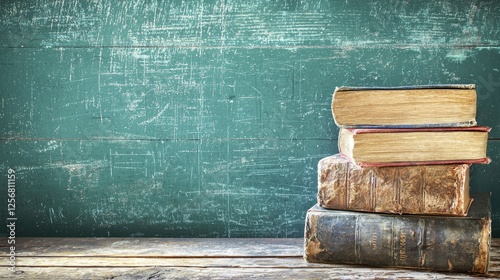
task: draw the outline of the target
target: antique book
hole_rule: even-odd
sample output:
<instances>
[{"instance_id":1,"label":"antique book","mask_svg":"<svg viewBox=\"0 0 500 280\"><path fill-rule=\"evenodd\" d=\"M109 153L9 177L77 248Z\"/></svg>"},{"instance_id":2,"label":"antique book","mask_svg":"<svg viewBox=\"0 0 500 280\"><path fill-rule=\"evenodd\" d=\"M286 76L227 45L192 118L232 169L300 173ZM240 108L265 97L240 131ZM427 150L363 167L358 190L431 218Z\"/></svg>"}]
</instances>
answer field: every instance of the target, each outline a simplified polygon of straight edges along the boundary
<instances>
[{"instance_id":1,"label":"antique book","mask_svg":"<svg viewBox=\"0 0 500 280\"><path fill-rule=\"evenodd\" d=\"M471 200L469 196L469 174L470 164L422 165L386 167L361 167L354 164L337 154L321 159L318 164L318 192L317 196L319 206L330 209L406 214L420 214L462 216L467 215Z\"/></svg>"},{"instance_id":2,"label":"antique book","mask_svg":"<svg viewBox=\"0 0 500 280\"><path fill-rule=\"evenodd\" d=\"M489 163L486 153L489 128L481 126L473 126L475 127L421 128L377 129L340 129L338 143L340 153L360 166L376 166L405 165L432 164L461 163Z\"/></svg>"},{"instance_id":3,"label":"antique book","mask_svg":"<svg viewBox=\"0 0 500 280\"><path fill-rule=\"evenodd\" d=\"M439 85L371 88L363 87L337 87L333 93L332 110L335 123L340 127L408 127L431 126L443 127L458 126L476 126L476 107L477 97L474 85L459 85Z\"/></svg>"},{"instance_id":4,"label":"antique book","mask_svg":"<svg viewBox=\"0 0 500 280\"><path fill-rule=\"evenodd\" d=\"M477 273L486 273L489 268L489 251L491 239L490 193L475 194L468 216L464 217L455 217L420 215L405 215L370 213L349 211L329 210L322 208L316 205L307 211L305 227L304 258L309 262L345 264L357 264L384 267L395 267L443 271Z\"/></svg>"}]
</instances>

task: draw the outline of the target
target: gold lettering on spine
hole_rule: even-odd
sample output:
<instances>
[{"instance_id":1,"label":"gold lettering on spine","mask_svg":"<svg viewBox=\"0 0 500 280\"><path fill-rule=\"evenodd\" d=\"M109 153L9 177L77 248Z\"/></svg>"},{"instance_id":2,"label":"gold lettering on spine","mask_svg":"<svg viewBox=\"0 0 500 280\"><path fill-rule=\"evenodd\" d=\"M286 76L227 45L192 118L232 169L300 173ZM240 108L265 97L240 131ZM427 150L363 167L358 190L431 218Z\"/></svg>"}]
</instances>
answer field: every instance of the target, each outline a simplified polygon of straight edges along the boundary
<instances>
[{"instance_id":1,"label":"gold lettering on spine","mask_svg":"<svg viewBox=\"0 0 500 280\"><path fill-rule=\"evenodd\" d=\"M373 232L370 241L370 246L371 244L372 251L377 251L378 247L377 240L378 239L377 232Z\"/></svg>"},{"instance_id":2,"label":"gold lettering on spine","mask_svg":"<svg viewBox=\"0 0 500 280\"><path fill-rule=\"evenodd\" d=\"M405 264L407 259L406 250L406 234L404 231L400 231L399 236L399 258L400 264Z\"/></svg>"}]
</instances>

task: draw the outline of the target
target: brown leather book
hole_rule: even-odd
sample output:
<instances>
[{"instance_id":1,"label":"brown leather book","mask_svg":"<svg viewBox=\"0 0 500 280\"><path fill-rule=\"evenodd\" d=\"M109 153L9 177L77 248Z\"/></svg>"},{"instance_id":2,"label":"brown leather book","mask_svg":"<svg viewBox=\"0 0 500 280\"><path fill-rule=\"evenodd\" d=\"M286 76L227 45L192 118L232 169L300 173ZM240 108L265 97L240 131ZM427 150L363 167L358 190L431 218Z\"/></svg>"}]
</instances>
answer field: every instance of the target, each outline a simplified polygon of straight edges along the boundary
<instances>
[{"instance_id":1,"label":"brown leather book","mask_svg":"<svg viewBox=\"0 0 500 280\"><path fill-rule=\"evenodd\" d=\"M469 196L469 164L422 165L379 167L361 167L354 164L337 154L321 159L318 164L318 204L322 207L329 209L335 209L385 213L442 215L455 216L466 216L472 200Z\"/></svg>"},{"instance_id":2,"label":"brown leather book","mask_svg":"<svg viewBox=\"0 0 500 280\"><path fill-rule=\"evenodd\" d=\"M305 228L304 258L309 262L343 264L357 264L384 267L397 267L456 272L487 273L489 266L489 248L491 241L490 193L473 194L474 199L468 217L457 217L418 215L407 215L368 213L349 211L327 210L316 205L307 212Z\"/></svg>"}]
</instances>

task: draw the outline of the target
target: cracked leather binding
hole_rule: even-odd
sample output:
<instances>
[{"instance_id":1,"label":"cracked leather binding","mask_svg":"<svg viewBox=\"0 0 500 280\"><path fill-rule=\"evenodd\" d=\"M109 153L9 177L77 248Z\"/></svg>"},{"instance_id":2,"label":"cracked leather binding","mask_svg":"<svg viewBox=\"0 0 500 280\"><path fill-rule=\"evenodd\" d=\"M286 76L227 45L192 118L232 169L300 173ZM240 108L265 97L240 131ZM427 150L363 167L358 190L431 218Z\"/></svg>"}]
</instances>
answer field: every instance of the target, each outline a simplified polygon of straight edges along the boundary
<instances>
[{"instance_id":1,"label":"cracked leather binding","mask_svg":"<svg viewBox=\"0 0 500 280\"><path fill-rule=\"evenodd\" d=\"M304 258L309 262L347 264L359 264L383 267L396 267L442 271L477 273L487 273L489 266L489 248L491 241L490 193L475 194L468 216L460 217L384 214L347 211L327 210L316 205L307 212L305 228Z\"/></svg>"}]
</instances>

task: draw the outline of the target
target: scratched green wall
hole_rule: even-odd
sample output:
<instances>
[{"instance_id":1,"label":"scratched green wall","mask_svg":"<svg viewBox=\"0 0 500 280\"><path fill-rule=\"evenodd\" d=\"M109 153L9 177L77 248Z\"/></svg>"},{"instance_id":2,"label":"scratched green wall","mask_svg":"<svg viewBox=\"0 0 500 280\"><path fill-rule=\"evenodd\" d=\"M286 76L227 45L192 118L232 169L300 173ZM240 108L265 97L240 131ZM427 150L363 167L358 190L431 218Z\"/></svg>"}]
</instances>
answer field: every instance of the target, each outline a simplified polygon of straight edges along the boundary
<instances>
[{"instance_id":1,"label":"scratched green wall","mask_svg":"<svg viewBox=\"0 0 500 280\"><path fill-rule=\"evenodd\" d=\"M473 166L471 190L493 192L493 236L500 237L500 7L499 1L393 1L371 0L322 1L238 0L208 1L65 1L31 0L27 1L3 1L0 5L0 168L3 189L0 204L0 220L7 219L7 168L16 169L17 236L151 236L174 237L302 237L305 211L315 203L317 161L336 152L337 130L331 116L330 105L332 90L339 85L382 86L447 83L475 83L478 91L478 124L493 127L487 147L492 164Z\"/></svg>"}]
</instances>

